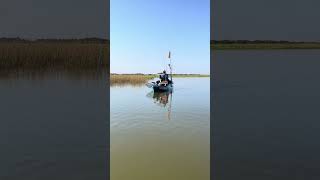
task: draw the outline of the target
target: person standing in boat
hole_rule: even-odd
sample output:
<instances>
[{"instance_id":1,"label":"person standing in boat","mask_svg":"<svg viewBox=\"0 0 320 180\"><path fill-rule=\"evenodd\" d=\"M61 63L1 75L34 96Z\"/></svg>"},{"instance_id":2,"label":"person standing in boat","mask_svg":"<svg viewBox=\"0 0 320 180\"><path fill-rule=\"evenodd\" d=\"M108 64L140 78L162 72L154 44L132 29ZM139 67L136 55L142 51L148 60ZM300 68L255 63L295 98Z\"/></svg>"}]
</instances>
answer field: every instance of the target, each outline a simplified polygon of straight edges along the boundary
<instances>
[{"instance_id":1,"label":"person standing in boat","mask_svg":"<svg viewBox=\"0 0 320 180\"><path fill-rule=\"evenodd\" d=\"M162 82L167 80L166 74L167 75L166 70L165 69L160 75L160 77L159 77L161 81Z\"/></svg>"},{"instance_id":2,"label":"person standing in boat","mask_svg":"<svg viewBox=\"0 0 320 180\"><path fill-rule=\"evenodd\" d=\"M160 77L159 77L161 81L161 82L165 81L169 82L169 78L168 73L167 75L165 69L161 75L160 73Z\"/></svg>"}]
</instances>

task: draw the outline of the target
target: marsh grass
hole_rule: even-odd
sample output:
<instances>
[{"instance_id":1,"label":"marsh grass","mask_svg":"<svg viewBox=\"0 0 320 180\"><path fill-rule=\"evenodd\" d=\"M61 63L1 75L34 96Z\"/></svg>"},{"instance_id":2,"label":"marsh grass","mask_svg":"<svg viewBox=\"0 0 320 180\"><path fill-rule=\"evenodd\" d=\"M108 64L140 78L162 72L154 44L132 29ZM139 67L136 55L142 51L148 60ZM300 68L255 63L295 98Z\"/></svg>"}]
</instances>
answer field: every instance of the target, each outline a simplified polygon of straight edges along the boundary
<instances>
[{"instance_id":1,"label":"marsh grass","mask_svg":"<svg viewBox=\"0 0 320 180\"><path fill-rule=\"evenodd\" d=\"M45 69L50 68L73 69L82 69L80 68L91 69L101 67L109 68L109 56L110 52L109 48L109 44L94 43L72 42L0 42L0 70L19 69Z\"/></svg>"},{"instance_id":2,"label":"marsh grass","mask_svg":"<svg viewBox=\"0 0 320 180\"><path fill-rule=\"evenodd\" d=\"M150 80L156 77L156 75L152 75L134 74L111 74L111 79L110 77L111 83L111 85L142 85L146 83Z\"/></svg>"},{"instance_id":3,"label":"marsh grass","mask_svg":"<svg viewBox=\"0 0 320 180\"><path fill-rule=\"evenodd\" d=\"M173 74L173 77L180 78L197 78L200 77L198 78L203 77L210 77L210 75L206 74Z\"/></svg>"},{"instance_id":4,"label":"marsh grass","mask_svg":"<svg viewBox=\"0 0 320 180\"><path fill-rule=\"evenodd\" d=\"M117 86L128 85L132 85L136 86L143 85L149 81L160 76L157 74L111 74L111 84L112 86L117 85ZM173 77L180 78L190 78L195 77L193 78L200 77L210 77L210 75L194 74L173 74Z\"/></svg>"}]
</instances>

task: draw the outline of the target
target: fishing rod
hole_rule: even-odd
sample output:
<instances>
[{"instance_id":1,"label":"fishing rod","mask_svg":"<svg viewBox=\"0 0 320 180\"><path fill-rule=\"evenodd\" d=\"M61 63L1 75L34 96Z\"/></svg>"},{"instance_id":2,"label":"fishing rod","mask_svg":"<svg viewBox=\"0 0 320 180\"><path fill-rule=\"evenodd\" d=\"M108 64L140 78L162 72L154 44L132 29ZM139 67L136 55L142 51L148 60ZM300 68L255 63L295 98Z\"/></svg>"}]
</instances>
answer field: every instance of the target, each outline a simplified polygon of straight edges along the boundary
<instances>
[{"instance_id":1,"label":"fishing rod","mask_svg":"<svg viewBox=\"0 0 320 180\"><path fill-rule=\"evenodd\" d=\"M171 62L172 64L171 57L171 52L170 50L168 56L169 60L169 64L168 65L170 69L170 73L171 81L172 83L172 69Z\"/></svg>"}]
</instances>

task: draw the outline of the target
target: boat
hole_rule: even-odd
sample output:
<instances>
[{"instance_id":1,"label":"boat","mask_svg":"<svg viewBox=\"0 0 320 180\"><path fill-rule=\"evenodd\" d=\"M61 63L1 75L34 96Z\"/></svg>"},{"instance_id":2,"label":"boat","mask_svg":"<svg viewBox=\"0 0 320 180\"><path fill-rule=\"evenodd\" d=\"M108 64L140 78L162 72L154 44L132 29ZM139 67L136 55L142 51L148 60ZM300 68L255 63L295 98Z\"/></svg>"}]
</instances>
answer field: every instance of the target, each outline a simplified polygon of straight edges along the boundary
<instances>
[{"instance_id":1,"label":"boat","mask_svg":"<svg viewBox=\"0 0 320 180\"><path fill-rule=\"evenodd\" d=\"M170 82L152 82L152 87L155 93L156 92L163 92L172 91L173 89L173 82L169 83Z\"/></svg>"},{"instance_id":2,"label":"boat","mask_svg":"<svg viewBox=\"0 0 320 180\"><path fill-rule=\"evenodd\" d=\"M170 69L170 76L168 73L167 75L165 70L161 73L157 73L160 75L159 78L160 80L146 84L149 88L153 88L154 92L165 92L172 91L173 89L172 71L171 60L171 53L169 50L169 54L168 57L170 61L168 65L168 66Z\"/></svg>"}]
</instances>

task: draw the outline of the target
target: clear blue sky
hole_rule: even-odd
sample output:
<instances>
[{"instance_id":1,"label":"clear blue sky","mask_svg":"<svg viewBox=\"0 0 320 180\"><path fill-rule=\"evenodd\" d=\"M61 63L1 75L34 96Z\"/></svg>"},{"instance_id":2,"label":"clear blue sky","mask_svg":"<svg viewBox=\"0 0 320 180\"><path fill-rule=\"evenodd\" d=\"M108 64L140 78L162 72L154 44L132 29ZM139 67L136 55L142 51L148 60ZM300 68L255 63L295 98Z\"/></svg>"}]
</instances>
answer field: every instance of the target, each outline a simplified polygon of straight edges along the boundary
<instances>
[{"instance_id":1,"label":"clear blue sky","mask_svg":"<svg viewBox=\"0 0 320 180\"><path fill-rule=\"evenodd\" d=\"M210 0L115 0L111 0L110 23L111 57L111 73L157 73L163 70L167 62L167 54L170 49L172 53L172 64L174 69L174 73L193 73L210 74Z\"/></svg>"}]
</instances>

